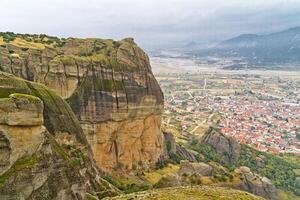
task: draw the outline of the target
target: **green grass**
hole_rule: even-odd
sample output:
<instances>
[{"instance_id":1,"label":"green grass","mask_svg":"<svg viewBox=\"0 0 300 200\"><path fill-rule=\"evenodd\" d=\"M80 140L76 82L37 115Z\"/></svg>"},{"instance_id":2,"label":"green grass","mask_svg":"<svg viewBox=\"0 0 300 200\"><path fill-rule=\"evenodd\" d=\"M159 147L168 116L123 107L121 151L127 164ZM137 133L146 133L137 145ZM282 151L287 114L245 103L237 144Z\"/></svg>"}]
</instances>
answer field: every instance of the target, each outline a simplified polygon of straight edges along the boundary
<instances>
[{"instance_id":1,"label":"green grass","mask_svg":"<svg viewBox=\"0 0 300 200\"><path fill-rule=\"evenodd\" d=\"M27 99L29 102L34 103L40 103L41 101L39 98L32 95L18 93L14 93L9 96L12 98L14 98L15 97L20 99L23 98Z\"/></svg>"},{"instance_id":2,"label":"green grass","mask_svg":"<svg viewBox=\"0 0 300 200\"><path fill-rule=\"evenodd\" d=\"M61 47L65 44L65 40L64 38L60 38L43 34L21 34L10 32L0 32L0 37L2 37L4 42L8 43L13 41L17 38L21 39L25 41L25 44L40 44L51 45L55 47Z\"/></svg>"},{"instance_id":3,"label":"green grass","mask_svg":"<svg viewBox=\"0 0 300 200\"><path fill-rule=\"evenodd\" d=\"M161 169L156 170L151 172L145 172L144 178L153 185L159 182L163 176L170 173L174 173L178 172L179 168L179 165L169 164L167 166Z\"/></svg>"},{"instance_id":4,"label":"green grass","mask_svg":"<svg viewBox=\"0 0 300 200\"><path fill-rule=\"evenodd\" d=\"M298 196L297 196L291 192L282 190L278 190L280 200L300 200L300 197Z\"/></svg>"},{"instance_id":5,"label":"green grass","mask_svg":"<svg viewBox=\"0 0 300 200\"><path fill-rule=\"evenodd\" d=\"M148 190L151 186L138 178L137 176L124 176L120 177L108 175L105 175L101 177L110 183L117 188L123 192L127 194L140 191Z\"/></svg>"}]
</instances>

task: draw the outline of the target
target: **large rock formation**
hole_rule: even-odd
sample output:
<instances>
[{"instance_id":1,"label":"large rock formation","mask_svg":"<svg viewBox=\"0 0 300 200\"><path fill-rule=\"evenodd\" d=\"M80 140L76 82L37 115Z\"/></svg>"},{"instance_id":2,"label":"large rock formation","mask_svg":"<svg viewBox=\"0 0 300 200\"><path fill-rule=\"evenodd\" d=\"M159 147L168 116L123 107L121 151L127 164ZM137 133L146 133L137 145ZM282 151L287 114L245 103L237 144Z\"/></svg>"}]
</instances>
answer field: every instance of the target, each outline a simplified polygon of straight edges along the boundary
<instances>
[{"instance_id":1,"label":"large rock formation","mask_svg":"<svg viewBox=\"0 0 300 200\"><path fill-rule=\"evenodd\" d=\"M147 165L152 165L157 161L163 150L163 136L160 130L161 113L163 109L163 94L151 71L148 56L134 43L133 39L129 38L119 41L96 39L60 39L43 35L26 35L4 34L5 38L0 46L0 70L5 71L26 79L42 83L49 87L67 100L82 126L93 151L96 161L102 169L109 171L113 168L123 167L129 170L138 163L142 162Z\"/></svg>"},{"instance_id":2,"label":"large rock formation","mask_svg":"<svg viewBox=\"0 0 300 200\"><path fill-rule=\"evenodd\" d=\"M243 182L236 188L241 189L247 191L256 195L261 196L267 199L274 200L279 200L279 196L277 191L275 187L268 178L264 177L262 177L252 172L251 171L248 167L243 166L239 168L234 171L239 174L241 177Z\"/></svg>"},{"instance_id":3,"label":"large rock formation","mask_svg":"<svg viewBox=\"0 0 300 200\"><path fill-rule=\"evenodd\" d=\"M0 195L2 200L21 199L86 199L89 197L96 199L117 194L117 190L101 178L101 174L93 161L92 154L84 135L79 122L69 106L63 99L47 89L44 86L17 78L12 75L0 72Z\"/></svg>"},{"instance_id":4,"label":"large rock formation","mask_svg":"<svg viewBox=\"0 0 300 200\"><path fill-rule=\"evenodd\" d=\"M206 150L201 152L207 157L223 164L228 167L239 166L242 164L241 159L246 159L245 154L250 156L249 158L250 160L252 156L253 161L256 165L256 169L252 166L252 170L257 170L257 169L261 167L265 169L265 161L263 156L256 155L252 155L250 147L246 147L239 144L234 138L225 136L218 130L214 128L210 128L199 140L200 143L195 143L196 146L200 146L202 145L208 147ZM218 184L227 187L232 187L236 189L244 190L267 199L278 200L278 193L275 187L271 181L267 178L254 173L247 167L242 166L234 171L240 177L240 181L236 181L230 184L226 183L222 183Z\"/></svg>"},{"instance_id":5,"label":"large rock formation","mask_svg":"<svg viewBox=\"0 0 300 200\"><path fill-rule=\"evenodd\" d=\"M202 143L208 144L212 146L218 155L226 162L231 164L236 162L239 158L241 149L241 145L233 138L231 137L227 137L218 131L212 128L210 128L207 132L202 138Z\"/></svg>"}]
</instances>

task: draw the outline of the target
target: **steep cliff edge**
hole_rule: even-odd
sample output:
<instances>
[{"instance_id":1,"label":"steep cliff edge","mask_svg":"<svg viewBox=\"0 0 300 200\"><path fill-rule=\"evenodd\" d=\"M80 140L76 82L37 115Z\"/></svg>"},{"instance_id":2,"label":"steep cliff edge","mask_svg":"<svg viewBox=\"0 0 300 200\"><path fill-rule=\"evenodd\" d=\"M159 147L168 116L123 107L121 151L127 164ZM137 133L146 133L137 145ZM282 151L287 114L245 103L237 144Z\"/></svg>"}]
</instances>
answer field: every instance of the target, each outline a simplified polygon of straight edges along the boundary
<instances>
[{"instance_id":1,"label":"steep cliff edge","mask_svg":"<svg viewBox=\"0 0 300 200\"><path fill-rule=\"evenodd\" d=\"M77 39L73 38L63 39L41 35L18 35L10 33L2 33L2 40L0 46L0 70L8 72L25 79L43 83L66 99L77 116L81 124L93 151L95 160L102 169L108 171L119 169L129 170L139 168L139 166L151 166L157 161L163 150L163 136L160 129L161 113L163 109L163 94L152 73L148 57L134 42L130 37L119 41L96 39Z\"/></svg>"},{"instance_id":2,"label":"steep cliff edge","mask_svg":"<svg viewBox=\"0 0 300 200\"><path fill-rule=\"evenodd\" d=\"M101 178L101 173L96 166L93 160L91 151L87 143L79 122L69 106L63 99L47 89L44 86L17 78L10 74L0 72L0 189L1 199L79 199L77 200L85 199L89 196L95 199L116 195L118 193L116 189Z\"/></svg>"}]
</instances>

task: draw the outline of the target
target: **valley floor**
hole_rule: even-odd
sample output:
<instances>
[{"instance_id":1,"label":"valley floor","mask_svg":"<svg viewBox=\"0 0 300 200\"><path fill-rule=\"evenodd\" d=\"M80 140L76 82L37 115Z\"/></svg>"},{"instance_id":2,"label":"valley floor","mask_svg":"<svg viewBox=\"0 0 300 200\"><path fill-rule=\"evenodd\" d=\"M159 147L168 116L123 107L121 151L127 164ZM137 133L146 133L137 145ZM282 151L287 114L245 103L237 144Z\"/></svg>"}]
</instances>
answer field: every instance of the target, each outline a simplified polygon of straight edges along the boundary
<instances>
[{"instance_id":1,"label":"valley floor","mask_svg":"<svg viewBox=\"0 0 300 200\"><path fill-rule=\"evenodd\" d=\"M219 127L224 134L235 137L240 143L249 144L261 151L271 152L275 154L284 153L291 153L300 155L300 72L261 70L224 70L219 68L214 64L197 64L191 60L185 59L161 58L154 58L152 61L153 70L165 94L165 105L164 124L173 127L181 133L177 138L178 142L184 143L186 138L193 134L200 135L204 133L210 125L215 124Z\"/></svg>"}]
</instances>

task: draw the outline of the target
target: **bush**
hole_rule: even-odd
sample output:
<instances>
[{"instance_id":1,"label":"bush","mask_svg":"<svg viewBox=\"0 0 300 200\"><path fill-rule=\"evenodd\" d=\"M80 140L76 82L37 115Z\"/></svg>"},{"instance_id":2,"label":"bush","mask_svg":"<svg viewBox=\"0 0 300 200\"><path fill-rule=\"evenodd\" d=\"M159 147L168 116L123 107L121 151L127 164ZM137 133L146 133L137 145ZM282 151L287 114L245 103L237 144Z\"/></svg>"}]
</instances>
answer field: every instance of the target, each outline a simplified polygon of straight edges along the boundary
<instances>
[{"instance_id":1,"label":"bush","mask_svg":"<svg viewBox=\"0 0 300 200\"><path fill-rule=\"evenodd\" d=\"M161 159L157 161L156 164L155 163L157 169L161 169L167 166L168 162L167 160L163 160Z\"/></svg>"},{"instance_id":2,"label":"bush","mask_svg":"<svg viewBox=\"0 0 300 200\"><path fill-rule=\"evenodd\" d=\"M218 181L227 181L229 178L226 176L228 175L217 173L213 175L213 179L217 180Z\"/></svg>"},{"instance_id":3,"label":"bush","mask_svg":"<svg viewBox=\"0 0 300 200\"><path fill-rule=\"evenodd\" d=\"M171 141L166 141L165 143L167 150L168 154L170 151L171 153L172 147Z\"/></svg>"}]
</instances>

